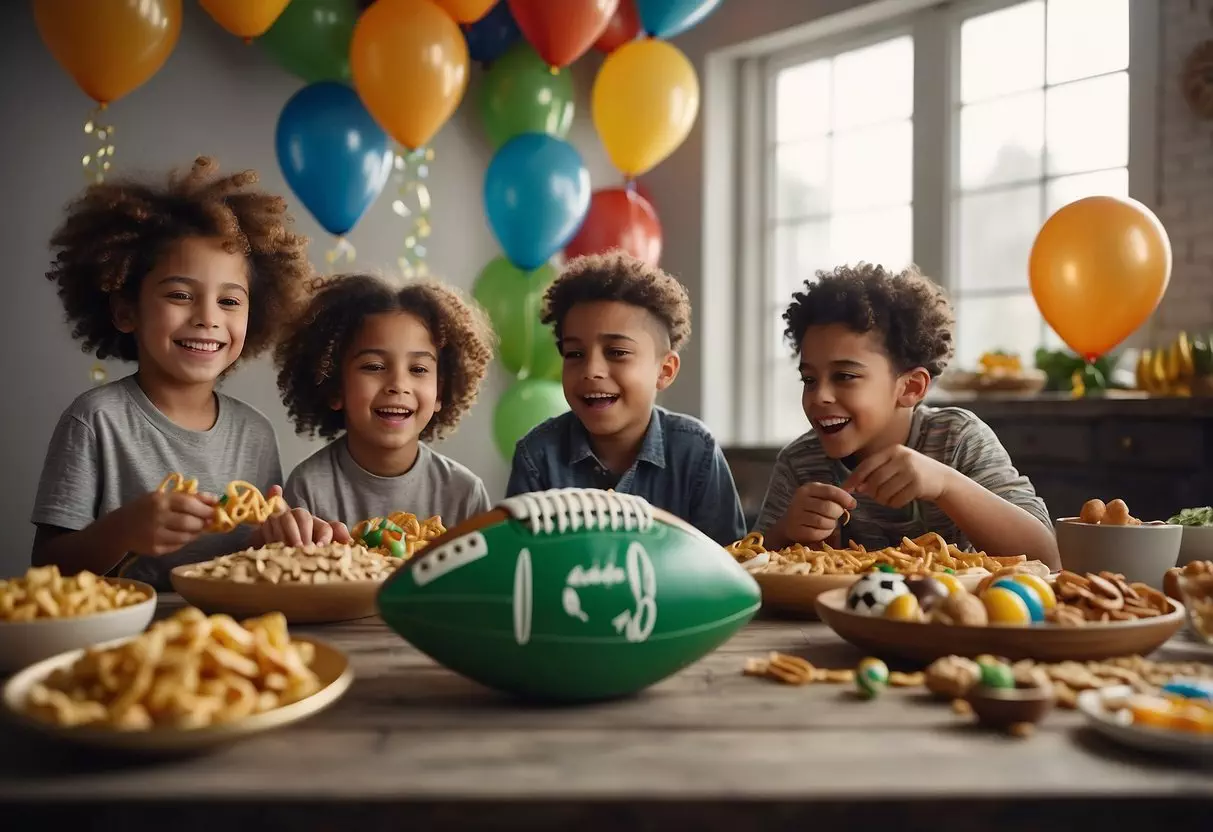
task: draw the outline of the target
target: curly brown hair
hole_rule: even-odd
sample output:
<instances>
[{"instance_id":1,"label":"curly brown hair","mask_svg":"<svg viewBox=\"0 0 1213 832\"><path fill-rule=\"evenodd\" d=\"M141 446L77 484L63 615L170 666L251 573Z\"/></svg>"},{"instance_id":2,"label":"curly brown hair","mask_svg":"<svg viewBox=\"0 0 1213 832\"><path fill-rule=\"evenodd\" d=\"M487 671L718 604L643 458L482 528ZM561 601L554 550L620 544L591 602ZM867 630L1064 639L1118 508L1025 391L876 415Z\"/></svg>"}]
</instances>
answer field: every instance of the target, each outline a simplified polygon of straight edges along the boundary
<instances>
[{"instance_id":1,"label":"curly brown hair","mask_svg":"<svg viewBox=\"0 0 1213 832\"><path fill-rule=\"evenodd\" d=\"M186 176L169 175L167 184L155 185L131 179L93 184L67 207L67 216L49 242L57 254L46 277L55 283L75 340L81 340L83 352L93 352L99 357L138 361L136 336L119 331L112 320L111 297L137 302L142 283L168 245L189 237L219 238L228 253L243 253L249 264L250 298L248 327L242 357L255 357L275 342L282 322L294 316L313 271L307 259L307 238L287 230L291 221L284 198L251 188L259 179L251 169L216 178L217 164L210 158L199 156Z\"/></svg>"},{"instance_id":2,"label":"curly brown hair","mask_svg":"<svg viewBox=\"0 0 1213 832\"><path fill-rule=\"evenodd\" d=\"M934 378L943 373L953 353L954 315L950 304L942 289L912 266L900 273L892 273L880 266L862 263L840 267L829 273L818 272L815 279L806 280L804 291L795 293L783 317L787 325L784 334L798 356L804 336L810 326L842 324L857 333L878 332L882 338L885 350L898 373L922 366Z\"/></svg>"},{"instance_id":3,"label":"curly brown hair","mask_svg":"<svg viewBox=\"0 0 1213 832\"><path fill-rule=\"evenodd\" d=\"M608 253L580 256L568 262L560 275L546 291L541 322L554 325L557 342L562 340L562 323L569 310L577 304L604 301L616 301L646 309L661 323L668 337L670 349L677 351L687 342L691 333L691 307L686 287L664 271L621 250L614 250Z\"/></svg>"},{"instance_id":4,"label":"curly brown hair","mask_svg":"<svg viewBox=\"0 0 1213 832\"><path fill-rule=\"evenodd\" d=\"M443 405L421 432L421 440L441 439L451 433L474 402L493 356L495 336L486 313L473 301L469 301L451 287L433 280L415 280L397 290L375 275L348 274L314 282L310 304L275 350L279 391L299 434L310 434L333 440L346 428L344 412L330 408L343 390L342 364L367 316L398 312L410 313L424 322L437 348L439 397Z\"/></svg>"}]
</instances>

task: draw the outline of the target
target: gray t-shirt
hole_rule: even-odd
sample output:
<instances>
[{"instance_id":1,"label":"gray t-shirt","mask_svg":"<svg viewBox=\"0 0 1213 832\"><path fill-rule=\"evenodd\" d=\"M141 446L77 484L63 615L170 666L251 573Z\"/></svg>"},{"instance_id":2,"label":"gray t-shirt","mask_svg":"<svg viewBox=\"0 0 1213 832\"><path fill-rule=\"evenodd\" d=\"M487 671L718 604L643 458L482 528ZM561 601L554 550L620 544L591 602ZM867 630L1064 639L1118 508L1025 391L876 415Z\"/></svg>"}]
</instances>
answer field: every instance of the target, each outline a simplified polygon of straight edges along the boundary
<instances>
[{"instance_id":1,"label":"gray t-shirt","mask_svg":"<svg viewBox=\"0 0 1213 832\"><path fill-rule=\"evenodd\" d=\"M31 517L32 523L74 530L83 529L102 516L158 488L168 473L177 472L197 480L199 491L222 495L230 480L246 480L264 491L283 480L276 435L269 420L251 405L217 392L218 416L210 430L196 431L180 427L156 408L131 375L83 393L62 414L49 445ZM204 560L244 548L252 527L243 527L225 535L207 534L174 553L159 557L138 557L123 565L122 574L166 590L171 589L168 572L177 565Z\"/></svg>"},{"instance_id":2,"label":"gray t-shirt","mask_svg":"<svg viewBox=\"0 0 1213 832\"><path fill-rule=\"evenodd\" d=\"M422 520L437 514L445 527L450 528L468 518L491 508L489 497L482 480L463 465L421 444L416 462L408 472L395 477L380 477L366 471L351 457L346 439L344 435L300 463L291 474L283 493L290 505L302 507L324 520L345 522L350 528L365 519L384 516L397 511L410 512Z\"/></svg>"}]
</instances>

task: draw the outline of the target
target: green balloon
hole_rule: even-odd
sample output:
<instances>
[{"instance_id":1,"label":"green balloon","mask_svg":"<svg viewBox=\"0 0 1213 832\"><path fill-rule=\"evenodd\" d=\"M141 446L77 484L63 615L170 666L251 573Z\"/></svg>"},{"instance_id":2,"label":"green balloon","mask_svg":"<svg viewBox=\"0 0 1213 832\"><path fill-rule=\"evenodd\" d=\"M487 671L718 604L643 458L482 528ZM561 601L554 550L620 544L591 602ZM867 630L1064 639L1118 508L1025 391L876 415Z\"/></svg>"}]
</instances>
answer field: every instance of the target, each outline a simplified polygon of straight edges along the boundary
<instances>
[{"instance_id":1,"label":"green balloon","mask_svg":"<svg viewBox=\"0 0 1213 832\"><path fill-rule=\"evenodd\" d=\"M494 62L484 78L479 98L479 108L485 130L495 150L514 137L527 132L544 133L563 139L568 136L574 117L574 93L570 70L564 68L553 74L547 64L527 42L521 40Z\"/></svg>"},{"instance_id":2,"label":"green balloon","mask_svg":"<svg viewBox=\"0 0 1213 832\"><path fill-rule=\"evenodd\" d=\"M324 81L350 81L352 77L349 62L350 44L359 13L357 0L291 0L271 27L257 42L286 69L309 83Z\"/></svg>"},{"instance_id":3,"label":"green balloon","mask_svg":"<svg viewBox=\"0 0 1213 832\"><path fill-rule=\"evenodd\" d=\"M518 377L559 379L562 360L556 348L552 327L540 324L543 294L557 275L548 263L531 272L521 271L503 256L498 256L486 265L473 286L473 298L485 309L499 338L498 354L505 368Z\"/></svg>"},{"instance_id":4,"label":"green balloon","mask_svg":"<svg viewBox=\"0 0 1213 832\"><path fill-rule=\"evenodd\" d=\"M569 410L561 384L552 380L531 378L517 381L507 389L498 401L494 411L493 424L494 439L499 451L507 461L512 460L516 444L532 429L544 421Z\"/></svg>"}]
</instances>

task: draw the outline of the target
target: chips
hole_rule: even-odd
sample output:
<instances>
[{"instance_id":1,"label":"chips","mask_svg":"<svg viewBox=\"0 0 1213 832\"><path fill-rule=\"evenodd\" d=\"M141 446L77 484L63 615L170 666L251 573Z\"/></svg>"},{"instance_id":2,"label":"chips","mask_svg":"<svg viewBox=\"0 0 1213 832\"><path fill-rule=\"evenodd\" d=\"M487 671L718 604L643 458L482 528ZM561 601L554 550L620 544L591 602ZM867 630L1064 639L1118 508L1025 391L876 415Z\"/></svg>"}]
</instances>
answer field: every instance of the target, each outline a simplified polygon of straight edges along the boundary
<instances>
[{"instance_id":1,"label":"chips","mask_svg":"<svg viewBox=\"0 0 1213 832\"><path fill-rule=\"evenodd\" d=\"M152 596L143 590L114 583L85 570L71 577L63 577L56 565L28 569L24 577L5 580L0 579L0 621L16 622L77 617L115 610L148 601Z\"/></svg>"},{"instance_id":2,"label":"chips","mask_svg":"<svg viewBox=\"0 0 1213 832\"><path fill-rule=\"evenodd\" d=\"M225 615L207 616L192 606L152 625L146 632L119 646L89 649L69 667L56 670L43 682L32 686L24 708L30 716L65 727L88 726L135 731L164 727L193 729L229 723L299 701L319 691L322 683L310 667L315 654L312 644L291 641L284 616L275 612L239 623Z\"/></svg>"},{"instance_id":3,"label":"chips","mask_svg":"<svg viewBox=\"0 0 1213 832\"><path fill-rule=\"evenodd\" d=\"M440 517L435 514L422 522L416 515L406 512L395 512L385 517L373 517L358 523L350 533L354 540L372 550L407 560L423 549L432 541L446 532Z\"/></svg>"},{"instance_id":4,"label":"chips","mask_svg":"<svg viewBox=\"0 0 1213 832\"><path fill-rule=\"evenodd\" d=\"M277 541L264 547L252 548L192 565L184 572L185 577L227 580L238 583L307 584L320 584L359 581L383 581L404 561L368 549L362 545L332 543L324 545L310 544L296 548Z\"/></svg>"}]
</instances>

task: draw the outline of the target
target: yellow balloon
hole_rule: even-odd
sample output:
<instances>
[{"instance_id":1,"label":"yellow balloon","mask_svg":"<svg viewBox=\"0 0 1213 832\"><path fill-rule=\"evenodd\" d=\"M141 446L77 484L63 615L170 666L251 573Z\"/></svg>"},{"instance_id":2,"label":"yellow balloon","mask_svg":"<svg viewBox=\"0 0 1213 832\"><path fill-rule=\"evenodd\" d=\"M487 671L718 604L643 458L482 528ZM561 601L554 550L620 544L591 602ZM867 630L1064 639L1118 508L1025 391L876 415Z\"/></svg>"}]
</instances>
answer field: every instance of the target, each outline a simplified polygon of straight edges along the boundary
<instances>
[{"instance_id":1,"label":"yellow balloon","mask_svg":"<svg viewBox=\"0 0 1213 832\"><path fill-rule=\"evenodd\" d=\"M247 40L263 35L283 12L289 0L199 0L200 4L218 24L232 34Z\"/></svg>"},{"instance_id":2,"label":"yellow balloon","mask_svg":"<svg viewBox=\"0 0 1213 832\"><path fill-rule=\"evenodd\" d=\"M84 92L100 104L114 102L144 83L162 67L179 39L182 17L182 0L92 0L84 4L71 0L35 0L33 7L37 29L51 54L72 77Z\"/></svg>"},{"instance_id":3,"label":"yellow balloon","mask_svg":"<svg viewBox=\"0 0 1213 832\"><path fill-rule=\"evenodd\" d=\"M1054 213L1041 228L1030 252L1029 269L1030 288L1045 320L1076 353L1091 361L1115 347L1148 319L1165 293L1172 267L1172 252L1166 229L1148 208L1134 200L1094 195L1069 204Z\"/></svg>"},{"instance_id":4,"label":"yellow balloon","mask_svg":"<svg viewBox=\"0 0 1213 832\"><path fill-rule=\"evenodd\" d=\"M591 107L594 125L613 164L626 176L635 177L648 171L669 156L686 138L696 118L699 104L699 86L693 65L679 49L664 40L646 39L629 42L608 55L598 73L593 86Z\"/></svg>"}]
</instances>

